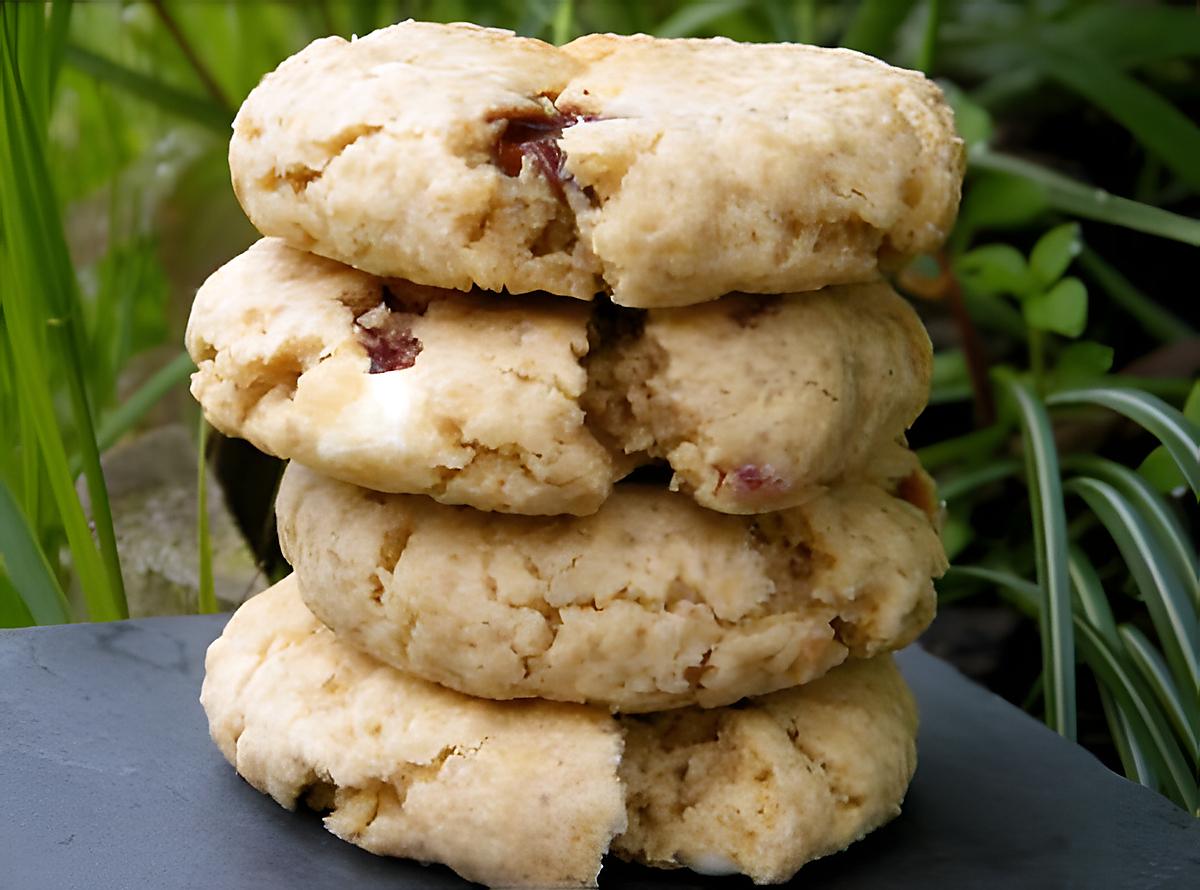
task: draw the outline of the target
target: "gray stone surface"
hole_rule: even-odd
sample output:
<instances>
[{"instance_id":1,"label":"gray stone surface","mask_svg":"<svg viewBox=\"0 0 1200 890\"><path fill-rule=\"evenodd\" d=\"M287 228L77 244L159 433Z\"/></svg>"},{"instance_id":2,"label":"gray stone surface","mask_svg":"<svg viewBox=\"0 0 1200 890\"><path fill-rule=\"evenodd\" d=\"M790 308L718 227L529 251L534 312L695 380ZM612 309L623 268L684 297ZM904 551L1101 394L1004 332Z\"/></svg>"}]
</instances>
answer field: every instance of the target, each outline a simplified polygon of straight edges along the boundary
<instances>
[{"instance_id":1,"label":"gray stone surface","mask_svg":"<svg viewBox=\"0 0 1200 890\"><path fill-rule=\"evenodd\" d=\"M375 857L330 836L311 812L288 813L241 781L210 742L198 697L205 646L218 634L226 615L0 631L0 797L6 808L0 823L0 888L210 888L260 890L337 887L437 890L469 886L446 869ZM1160 797L1111 773L1092 757L926 653L911 648L898 659L921 705L920 765L901 818L844 852L805 867L792 885L815 888L1200 888L1200 823ZM689 872L660 872L609 861L601 877L602 888L747 888L745 880L701 878Z\"/></svg>"},{"instance_id":2,"label":"gray stone surface","mask_svg":"<svg viewBox=\"0 0 1200 890\"><path fill-rule=\"evenodd\" d=\"M131 617L194 614L197 610L199 564L197 534L197 452L193 434L181 425L166 425L116 445L102 457L102 468L106 479ZM232 608L265 585L249 548L227 507L216 476L209 470L207 484L209 526L213 555L214 586L218 602L224 608ZM78 485L86 509L90 510L84 485Z\"/></svg>"}]
</instances>

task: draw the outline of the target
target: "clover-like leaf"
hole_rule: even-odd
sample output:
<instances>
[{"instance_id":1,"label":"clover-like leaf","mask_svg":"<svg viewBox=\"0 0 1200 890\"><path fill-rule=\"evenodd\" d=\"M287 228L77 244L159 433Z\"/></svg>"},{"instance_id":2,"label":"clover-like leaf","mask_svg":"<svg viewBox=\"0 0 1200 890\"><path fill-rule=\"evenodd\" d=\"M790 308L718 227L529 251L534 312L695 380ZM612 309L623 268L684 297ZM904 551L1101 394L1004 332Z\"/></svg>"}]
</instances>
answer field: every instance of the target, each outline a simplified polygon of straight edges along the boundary
<instances>
[{"instance_id":1,"label":"clover-like leaf","mask_svg":"<svg viewBox=\"0 0 1200 890\"><path fill-rule=\"evenodd\" d=\"M1022 305L1024 317L1030 326L1040 330L1051 331L1069 337L1077 337L1086 327L1088 298L1086 287L1078 278L1070 277L1061 280L1049 290L1035 294L1025 299Z\"/></svg>"},{"instance_id":2,"label":"clover-like leaf","mask_svg":"<svg viewBox=\"0 0 1200 890\"><path fill-rule=\"evenodd\" d=\"M1006 294L1020 296L1030 293L1035 285L1024 256L1014 248L1005 244L989 244L974 249L962 255L955 264L956 271L962 285L972 292L987 295Z\"/></svg>"},{"instance_id":3,"label":"clover-like leaf","mask_svg":"<svg viewBox=\"0 0 1200 890\"><path fill-rule=\"evenodd\" d=\"M1049 287L1061 277L1074 258L1083 249L1079 236L1079 225L1075 223L1068 223L1056 227L1045 233L1035 245L1030 255L1030 270L1037 281L1044 287Z\"/></svg>"}]
</instances>

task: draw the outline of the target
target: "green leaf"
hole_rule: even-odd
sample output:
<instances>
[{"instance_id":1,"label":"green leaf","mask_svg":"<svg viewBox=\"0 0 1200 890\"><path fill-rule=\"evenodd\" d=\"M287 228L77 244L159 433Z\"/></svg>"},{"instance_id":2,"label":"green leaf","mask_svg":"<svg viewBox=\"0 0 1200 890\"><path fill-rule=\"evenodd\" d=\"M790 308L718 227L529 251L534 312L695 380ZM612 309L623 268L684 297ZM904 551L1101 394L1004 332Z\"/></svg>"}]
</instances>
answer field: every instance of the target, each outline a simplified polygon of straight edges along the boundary
<instances>
[{"instance_id":1,"label":"green leaf","mask_svg":"<svg viewBox=\"0 0 1200 890\"><path fill-rule=\"evenodd\" d=\"M1078 477L1068 481L1063 489L1082 497L1104 525L1116 543L1136 582L1176 679L1196 706L1200 709L1200 621L1195 607L1184 592L1183 582L1175 572L1172 558L1155 537L1150 525L1112 485L1089 477Z\"/></svg>"},{"instance_id":2,"label":"green leaf","mask_svg":"<svg viewBox=\"0 0 1200 890\"><path fill-rule=\"evenodd\" d=\"M1133 730L1130 720L1117 705L1115 697L1106 687L1100 686L1098 691L1103 712L1126 777L1150 788L1158 788L1158 783L1153 770L1150 756L1142 746L1141 742Z\"/></svg>"},{"instance_id":3,"label":"green leaf","mask_svg":"<svg viewBox=\"0 0 1200 890\"><path fill-rule=\"evenodd\" d=\"M1181 695L1161 654L1139 629L1129 624L1122 624L1118 631L1125 649L1155 695L1179 737L1183 741L1186 752L1194 763L1200 763L1200 709L1193 703L1189 708L1188 699Z\"/></svg>"},{"instance_id":4,"label":"green leaf","mask_svg":"<svg viewBox=\"0 0 1200 890\"><path fill-rule=\"evenodd\" d=\"M228 111L208 98L193 95L163 84L160 80L121 65L79 46L67 45L65 53L66 62L86 75L111 84L172 114L192 121L228 137L232 119Z\"/></svg>"},{"instance_id":5,"label":"green leaf","mask_svg":"<svg viewBox=\"0 0 1200 890\"><path fill-rule=\"evenodd\" d=\"M1177 463L1164 446L1159 445L1152 450L1138 467L1138 472L1157 490L1165 494L1169 494L1186 488L1187 483Z\"/></svg>"},{"instance_id":6,"label":"green leaf","mask_svg":"<svg viewBox=\"0 0 1200 890\"><path fill-rule=\"evenodd\" d=\"M1112 367L1114 351L1111 347L1092 341L1071 342L1059 353L1051 380L1055 388L1063 388L1093 383L1104 376Z\"/></svg>"},{"instance_id":7,"label":"green leaf","mask_svg":"<svg viewBox=\"0 0 1200 890\"><path fill-rule=\"evenodd\" d=\"M916 3L915 0L860 0L854 16L841 38L840 45L879 57L886 57L895 43L896 35Z\"/></svg>"},{"instance_id":8,"label":"green leaf","mask_svg":"<svg viewBox=\"0 0 1200 890\"><path fill-rule=\"evenodd\" d=\"M938 481L938 494L945 501L952 502L971 494L983 486L1005 479L1018 473L1023 465L1015 459L1002 459L988 462L974 469L960 473L944 482Z\"/></svg>"},{"instance_id":9,"label":"green leaf","mask_svg":"<svg viewBox=\"0 0 1200 890\"><path fill-rule=\"evenodd\" d=\"M1071 594L1068 577L1066 520L1056 447L1046 409L1027 384L1010 375L998 375L1003 390L1016 406L1022 429L1039 588L1042 592L1041 627L1044 672L1046 679L1046 723L1062 735L1074 740L1076 727L1074 641L1071 629Z\"/></svg>"},{"instance_id":10,"label":"green leaf","mask_svg":"<svg viewBox=\"0 0 1200 890\"><path fill-rule=\"evenodd\" d=\"M1140 476L1127 468L1107 459L1089 455L1078 455L1065 462L1068 469L1103 481L1114 487L1137 511L1149 526L1152 536L1162 547L1195 607L1200 611L1200 563L1194 543L1164 499Z\"/></svg>"},{"instance_id":11,"label":"green leaf","mask_svg":"<svg viewBox=\"0 0 1200 890\"><path fill-rule=\"evenodd\" d=\"M1044 234L1036 243L1030 255L1030 269L1034 277L1043 288L1048 287L1059 279L1076 256L1080 253L1082 246L1079 235L1079 225L1075 223L1068 223L1055 227Z\"/></svg>"},{"instance_id":12,"label":"green leaf","mask_svg":"<svg viewBox=\"0 0 1200 890\"><path fill-rule=\"evenodd\" d=\"M1023 179L1039 193L1048 206L1073 216L1117 225L1200 247L1200 221L1111 194L1103 190L1080 182L1031 162L983 147L971 154L971 165L974 169L1008 174ZM964 216L968 204L964 200Z\"/></svg>"},{"instance_id":13,"label":"green leaf","mask_svg":"<svg viewBox=\"0 0 1200 890\"><path fill-rule=\"evenodd\" d=\"M1077 278L1071 277L1061 280L1049 290L1026 298L1022 304L1023 315L1029 325L1038 330L1051 331L1071 338L1080 335L1086 326L1088 302L1086 286Z\"/></svg>"},{"instance_id":14,"label":"green leaf","mask_svg":"<svg viewBox=\"0 0 1200 890\"><path fill-rule=\"evenodd\" d=\"M947 82L942 84L944 93L953 110L956 130L968 148L987 143L992 137L994 127L991 116L987 110L973 100L961 89L951 83Z\"/></svg>"},{"instance_id":15,"label":"green leaf","mask_svg":"<svg viewBox=\"0 0 1200 890\"><path fill-rule=\"evenodd\" d=\"M1181 750L1168 722L1140 677L1109 642L1080 615L1073 615L1072 621L1081 656L1092 670L1100 684L1111 692L1120 708L1130 719L1132 730L1142 739L1142 749L1153 758L1154 769L1168 794L1190 812L1195 813L1200 805L1200 793L1195 776ZM985 568L956 566L947 571L946 579L968 578L995 584L1001 593L1022 611L1035 618L1040 618L1042 598L1039 587L1008 572Z\"/></svg>"},{"instance_id":16,"label":"green leaf","mask_svg":"<svg viewBox=\"0 0 1200 890\"><path fill-rule=\"evenodd\" d=\"M1083 404L1098 405L1120 413L1142 426L1158 438L1167 449L1179 467L1195 495L1200 499L1200 426L1157 397L1137 390L1108 387L1091 387L1065 390L1052 393L1046 399L1048 406Z\"/></svg>"},{"instance_id":17,"label":"green leaf","mask_svg":"<svg viewBox=\"0 0 1200 890\"><path fill-rule=\"evenodd\" d=\"M67 601L44 555L6 483L0 479L0 553L4 558L7 573L25 604L32 619L41 625L63 623L70 621Z\"/></svg>"},{"instance_id":18,"label":"green leaf","mask_svg":"<svg viewBox=\"0 0 1200 890\"><path fill-rule=\"evenodd\" d=\"M20 595L5 572L0 567L0 629L28 627L36 623Z\"/></svg>"},{"instance_id":19,"label":"green leaf","mask_svg":"<svg viewBox=\"0 0 1200 890\"><path fill-rule=\"evenodd\" d=\"M1052 78L1085 98L1124 126L1144 146L1193 189L1200 189L1200 129L1182 112L1153 90L1140 83L1103 59L1070 45L1056 45L1038 54L1036 64Z\"/></svg>"},{"instance_id":20,"label":"green leaf","mask_svg":"<svg viewBox=\"0 0 1200 890\"><path fill-rule=\"evenodd\" d=\"M966 519L954 514L949 514L944 522L941 536L947 559L954 560L970 543L974 537L974 529Z\"/></svg>"},{"instance_id":21,"label":"green leaf","mask_svg":"<svg viewBox=\"0 0 1200 890\"><path fill-rule=\"evenodd\" d=\"M988 244L973 249L960 256L955 263L955 271L962 286L978 293L990 295L1022 295L1030 291L1034 283L1024 256L1012 246L1005 244Z\"/></svg>"},{"instance_id":22,"label":"green leaf","mask_svg":"<svg viewBox=\"0 0 1200 890\"><path fill-rule=\"evenodd\" d=\"M214 584L211 540L210 536L207 497L207 444L208 424L202 415L199 420L198 434L197 501L197 540L199 564L198 569L199 584L198 589L198 612L202 614L211 614L218 611Z\"/></svg>"},{"instance_id":23,"label":"green leaf","mask_svg":"<svg viewBox=\"0 0 1200 890\"><path fill-rule=\"evenodd\" d=\"M958 226L971 231L988 228L1007 229L1027 227L1049 208L1046 192L1040 184L1029 179L1003 171L985 171L972 176L964 195ZM983 151L984 155L991 156L989 152Z\"/></svg>"},{"instance_id":24,"label":"green leaf","mask_svg":"<svg viewBox=\"0 0 1200 890\"><path fill-rule=\"evenodd\" d=\"M682 6L655 27L652 32L659 37L683 37L694 36L721 17L741 10L748 5L748 0L702 0L698 2Z\"/></svg>"}]
</instances>

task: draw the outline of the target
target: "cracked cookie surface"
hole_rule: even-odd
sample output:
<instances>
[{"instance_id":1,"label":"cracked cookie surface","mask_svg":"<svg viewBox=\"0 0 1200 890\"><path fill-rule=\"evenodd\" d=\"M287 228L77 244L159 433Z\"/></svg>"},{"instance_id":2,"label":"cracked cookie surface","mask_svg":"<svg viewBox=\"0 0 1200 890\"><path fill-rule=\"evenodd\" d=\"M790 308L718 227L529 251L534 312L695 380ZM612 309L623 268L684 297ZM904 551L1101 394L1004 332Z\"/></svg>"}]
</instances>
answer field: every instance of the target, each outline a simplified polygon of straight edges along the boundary
<instances>
[{"instance_id":1,"label":"cracked cookie surface","mask_svg":"<svg viewBox=\"0 0 1200 890\"><path fill-rule=\"evenodd\" d=\"M249 783L291 810L300 802L327 813L324 824L334 835L377 853L445 863L467 879L495 886L569 887L593 886L610 839L626 825L622 791L616 772L622 749L620 733L607 715L583 707L546 702L496 703L470 698L406 676L339 643L304 607L290 578L246 602L208 652L201 701L208 715L211 735L225 757Z\"/></svg>"},{"instance_id":2,"label":"cracked cookie surface","mask_svg":"<svg viewBox=\"0 0 1200 890\"><path fill-rule=\"evenodd\" d=\"M542 296L498 300L485 296L387 283L346 266L289 248L279 239L265 239L215 273L198 292L188 325L187 346L198 366L191 388L210 421L223 432L245 438L262 450L308 464L343 479L379 490L419 492L449 503L468 503L480 509L540 514L593 512L607 496L616 473L610 456L589 431L579 402L587 382L579 359L586 353L588 310L585 304Z\"/></svg>"},{"instance_id":3,"label":"cracked cookie surface","mask_svg":"<svg viewBox=\"0 0 1200 890\"><path fill-rule=\"evenodd\" d=\"M873 454L902 435L926 404L932 370L932 346L917 314L885 283L825 288L815 292L777 296L730 295L699 307L650 310L637 322L606 337L593 334L594 346L588 357L588 390L583 401L592 426L615 453L666 459L674 472L672 487L688 492L702 506L728 513L759 513L798 505L812 495L813 487L861 471ZM601 312L593 329L606 327L605 312Z\"/></svg>"},{"instance_id":4,"label":"cracked cookie surface","mask_svg":"<svg viewBox=\"0 0 1200 890\"><path fill-rule=\"evenodd\" d=\"M490 702L471 698L403 674L344 645L306 609L290 577L244 604L209 650L201 698L216 746L250 784L291 810L301 803L324 813L325 827L341 838L377 853L445 863L466 878L496 887L594 886L604 852L661 867L689 867L708 874L745 873L759 883L784 882L805 862L842 849L896 815L915 766L916 711L911 696L888 656L849 662L810 684L717 710L683 709L655 715L615 718L597 709L544 702Z\"/></svg>"},{"instance_id":5,"label":"cracked cookie surface","mask_svg":"<svg viewBox=\"0 0 1200 890\"><path fill-rule=\"evenodd\" d=\"M276 503L280 542L310 609L346 642L407 672L472 695L501 699L532 697L597 704L628 713L695 705L711 707L811 681L850 655L865 657L907 645L932 620L935 602L932 580L946 568L940 541L928 514L870 482L841 483L791 510L749 517L726 515L701 508L685 496L643 486L620 484L597 513L583 518L502 516L438 504L420 496L382 495L322 477L294 463L286 470Z\"/></svg>"},{"instance_id":6,"label":"cracked cookie surface","mask_svg":"<svg viewBox=\"0 0 1200 890\"><path fill-rule=\"evenodd\" d=\"M732 295L699 307L642 311L535 295L519 297L444 290L369 275L268 238L214 273L196 295L186 341L198 368L191 389L217 429L343 480L381 491L415 493L484 510L535 515L595 512L615 481L637 465L664 458L674 469L673 486L721 513L759 513L801 504L822 484L861 472L871 453L900 436L925 403L931 368L930 343L913 309L885 284L854 285L778 297Z\"/></svg>"},{"instance_id":7,"label":"cracked cookie surface","mask_svg":"<svg viewBox=\"0 0 1200 890\"><path fill-rule=\"evenodd\" d=\"M732 292L781 293L873 279L880 268L940 245L958 207L964 151L941 91L924 77L851 51L786 44L738 44L731 41L590 35L559 48L494 29L406 21L351 42L334 37L320 39L280 65L248 96L235 121L229 159L236 194L259 231L374 273L463 290L545 291L586 299L607 290L621 306L687 306Z\"/></svg>"}]
</instances>

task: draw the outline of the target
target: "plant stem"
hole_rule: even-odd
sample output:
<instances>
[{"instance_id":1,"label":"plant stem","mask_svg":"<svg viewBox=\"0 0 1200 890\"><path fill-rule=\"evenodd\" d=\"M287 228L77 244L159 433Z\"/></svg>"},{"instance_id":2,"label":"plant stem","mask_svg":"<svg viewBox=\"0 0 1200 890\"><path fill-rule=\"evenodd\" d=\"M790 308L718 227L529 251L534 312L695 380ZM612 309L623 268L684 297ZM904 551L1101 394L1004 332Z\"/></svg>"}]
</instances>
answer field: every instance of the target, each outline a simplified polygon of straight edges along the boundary
<instances>
[{"instance_id":1,"label":"plant stem","mask_svg":"<svg viewBox=\"0 0 1200 890\"><path fill-rule=\"evenodd\" d=\"M151 0L151 4L157 14L211 97L232 116L232 107L215 78L193 48L191 43L167 8L162 0Z\"/></svg>"}]
</instances>

